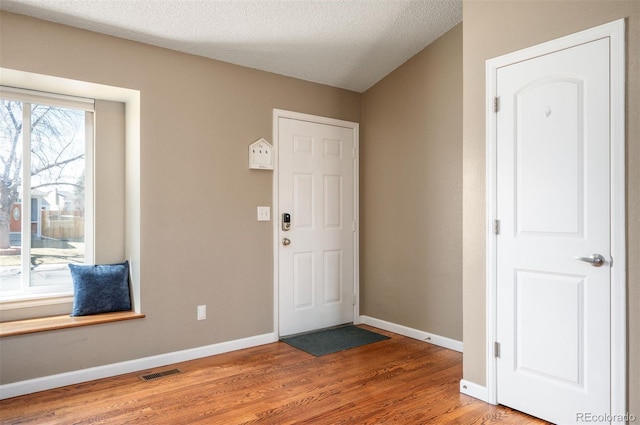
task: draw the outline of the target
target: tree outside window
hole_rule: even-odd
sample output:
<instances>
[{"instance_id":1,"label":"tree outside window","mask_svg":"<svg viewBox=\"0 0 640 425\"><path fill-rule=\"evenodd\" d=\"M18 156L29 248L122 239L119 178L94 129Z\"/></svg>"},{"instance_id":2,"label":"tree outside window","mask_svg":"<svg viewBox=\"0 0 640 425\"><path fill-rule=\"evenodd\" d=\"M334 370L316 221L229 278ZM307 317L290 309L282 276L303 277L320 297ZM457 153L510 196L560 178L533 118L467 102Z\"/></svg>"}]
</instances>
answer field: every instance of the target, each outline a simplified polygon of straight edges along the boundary
<instances>
[{"instance_id":1,"label":"tree outside window","mask_svg":"<svg viewBox=\"0 0 640 425\"><path fill-rule=\"evenodd\" d=\"M87 118L91 119L93 115L85 110L9 99L0 99L0 296L29 293L58 292L71 291L71 280L67 264L85 262L85 216L86 210L85 163L88 159L86 150Z\"/></svg>"}]
</instances>

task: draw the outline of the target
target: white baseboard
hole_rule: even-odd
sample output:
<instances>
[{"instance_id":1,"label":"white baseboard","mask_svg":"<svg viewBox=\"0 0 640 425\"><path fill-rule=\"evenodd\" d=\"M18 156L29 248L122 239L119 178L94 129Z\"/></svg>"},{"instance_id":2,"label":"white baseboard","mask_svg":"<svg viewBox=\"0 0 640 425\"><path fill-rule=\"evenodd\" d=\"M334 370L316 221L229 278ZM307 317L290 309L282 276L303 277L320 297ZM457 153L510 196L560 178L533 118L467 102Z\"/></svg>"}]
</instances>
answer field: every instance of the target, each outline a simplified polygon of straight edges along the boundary
<instances>
[{"instance_id":1,"label":"white baseboard","mask_svg":"<svg viewBox=\"0 0 640 425\"><path fill-rule=\"evenodd\" d=\"M463 379L460 382L460 391L461 393L475 398L485 402L489 403L488 391L486 387L474 383Z\"/></svg>"},{"instance_id":2,"label":"white baseboard","mask_svg":"<svg viewBox=\"0 0 640 425\"><path fill-rule=\"evenodd\" d=\"M399 334L405 336L416 339L456 351L461 352L463 351L463 345L462 341L458 341L453 339L441 336L415 329L378 319L362 315L359 318L361 323Z\"/></svg>"},{"instance_id":3,"label":"white baseboard","mask_svg":"<svg viewBox=\"0 0 640 425\"><path fill-rule=\"evenodd\" d=\"M45 390L138 371L214 355L271 343L278 341L274 333L259 335L210 345L117 363L37 378L8 384L0 385L0 399L8 398Z\"/></svg>"}]
</instances>

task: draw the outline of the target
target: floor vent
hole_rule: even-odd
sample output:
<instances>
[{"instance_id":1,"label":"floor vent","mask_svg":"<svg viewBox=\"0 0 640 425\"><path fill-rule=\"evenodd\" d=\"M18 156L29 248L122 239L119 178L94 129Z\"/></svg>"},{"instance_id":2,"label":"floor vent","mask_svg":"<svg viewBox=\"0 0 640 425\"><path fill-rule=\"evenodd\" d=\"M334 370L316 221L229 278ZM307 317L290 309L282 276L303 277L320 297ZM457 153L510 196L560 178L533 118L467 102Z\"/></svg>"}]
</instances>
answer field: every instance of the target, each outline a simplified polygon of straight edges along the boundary
<instances>
[{"instance_id":1,"label":"floor vent","mask_svg":"<svg viewBox=\"0 0 640 425\"><path fill-rule=\"evenodd\" d=\"M172 370L168 370L160 372L152 373L144 375L140 375L139 378L143 381L149 381L161 378L170 375L176 374L180 374L181 372L180 370L176 369L170 369Z\"/></svg>"}]
</instances>

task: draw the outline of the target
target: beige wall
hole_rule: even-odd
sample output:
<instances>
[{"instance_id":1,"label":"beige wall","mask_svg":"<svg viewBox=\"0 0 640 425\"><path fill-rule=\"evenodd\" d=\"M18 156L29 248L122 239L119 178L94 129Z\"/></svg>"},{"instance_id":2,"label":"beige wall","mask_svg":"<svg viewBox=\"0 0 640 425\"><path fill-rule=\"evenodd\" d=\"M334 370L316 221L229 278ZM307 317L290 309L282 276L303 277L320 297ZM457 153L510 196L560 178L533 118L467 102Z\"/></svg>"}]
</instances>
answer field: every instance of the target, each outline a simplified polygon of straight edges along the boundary
<instances>
[{"instance_id":1,"label":"beige wall","mask_svg":"<svg viewBox=\"0 0 640 425\"><path fill-rule=\"evenodd\" d=\"M363 99L361 158L361 314L461 341L462 337L462 98L462 28L460 24L397 69L365 93Z\"/></svg>"},{"instance_id":2,"label":"beige wall","mask_svg":"<svg viewBox=\"0 0 640 425\"><path fill-rule=\"evenodd\" d=\"M640 2L635 1L465 1L463 9L464 31L464 127L463 158L464 164L463 191L464 267L463 271L464 335L464 379L485 385L485 236L485 119L484 115L485 83L485 60L621 18L627 18L627 147L626 151L627 173L627 240L629 335L629 409L633 414L640 415L640 315L637 303L640 296L640 91L639 83L640 67Z\"/></svg>"},{"instance_id":3,"label":"beige wall","mask_svg":"<svg viewBox=\"0 0 640 425\"><path fill-rule=\"evenodd\" d=\"M95 263L102 264L117 263L125 258L125 166L125 103L96 100L95 105L96 122L95 127L94 171L95 185L95 209L94 213L95 221L94 225L96 246Z\"/></svg>"},{"instance_id":4,"label":"beige wall","mask_svg":"<svg viewBox=\"0 0 640 425\"><path fill-rule=\"evenodd\" d=\"M261 136L271 141L273 107L360 122L362 96L356 93L110 37L8 13L0 14L0 67L139 90L141 103L140 132L140 284L142 311L148 317L140 320L20 336L3 339L0 348L2 384L207 345L272 332L273 328L272 224L256 222L256 206L272 204L272 173L248 169L247 146ZM208 320L196 322L196 307L200 304L207 304Z\"/></svg>"}]
</instances>

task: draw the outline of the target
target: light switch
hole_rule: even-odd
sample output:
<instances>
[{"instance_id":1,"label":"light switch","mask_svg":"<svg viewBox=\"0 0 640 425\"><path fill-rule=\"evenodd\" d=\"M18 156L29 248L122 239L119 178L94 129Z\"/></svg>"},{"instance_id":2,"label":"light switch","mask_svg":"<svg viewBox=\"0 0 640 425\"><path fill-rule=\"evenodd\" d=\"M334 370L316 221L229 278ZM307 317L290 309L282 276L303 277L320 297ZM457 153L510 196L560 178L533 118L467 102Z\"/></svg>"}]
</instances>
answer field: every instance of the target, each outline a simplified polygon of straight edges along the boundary
<instances>
[{"instance_id":1,"label":"light switch","mask_svg":"<svg viewBox=\"0 0 640 425\"><path fill-rule=\"evenodd\" d=\"M257 209L257 217L258 221L270 221L270 207L268 206L258 206Z\"/></svg>"}]
</instances>

